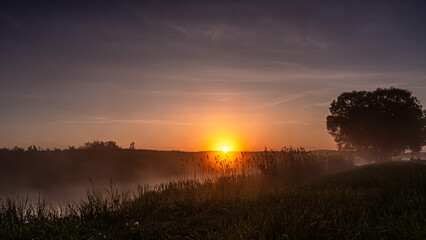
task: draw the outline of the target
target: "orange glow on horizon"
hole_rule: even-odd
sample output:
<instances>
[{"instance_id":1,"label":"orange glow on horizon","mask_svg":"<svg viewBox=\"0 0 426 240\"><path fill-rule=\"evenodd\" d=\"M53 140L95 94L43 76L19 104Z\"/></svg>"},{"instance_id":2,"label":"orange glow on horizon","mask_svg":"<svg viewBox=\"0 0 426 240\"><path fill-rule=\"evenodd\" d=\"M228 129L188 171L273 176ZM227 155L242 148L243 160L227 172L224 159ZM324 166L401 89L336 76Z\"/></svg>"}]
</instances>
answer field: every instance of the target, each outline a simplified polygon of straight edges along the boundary
<instances>
[{"instance_id":1,"label":"orange glow on horizon","mask_svg":"<svg viewBox=\"0 0 426 240\"><path fill-rule=\"evenodd\" d=\"M204 149L208 151L220 151L225 153L229 152L242 151L244 147L243 146L240 141L239 141L232 137L228 136L229 137L224 137L212 138L212 140L208 143Z\"/></svg>"}]
</instances>

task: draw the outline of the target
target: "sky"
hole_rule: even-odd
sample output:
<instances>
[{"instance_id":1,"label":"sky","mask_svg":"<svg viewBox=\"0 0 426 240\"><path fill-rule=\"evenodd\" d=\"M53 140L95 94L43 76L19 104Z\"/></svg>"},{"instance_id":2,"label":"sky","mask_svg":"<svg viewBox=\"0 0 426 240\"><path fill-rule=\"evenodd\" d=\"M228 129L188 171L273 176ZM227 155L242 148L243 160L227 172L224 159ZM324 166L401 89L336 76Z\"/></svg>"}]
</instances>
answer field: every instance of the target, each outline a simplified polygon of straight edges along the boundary
<instances>
[{"instance_id":1,"label":"sky","mask_svg":"<svg viewBox=\"0 0 426 240\"><path fill-rule=\"evenodd\" d=\"M226 146L229 150L261 150L265 148L280 149L284 146L303 146L308 149L337 149L333 139L327 132L325 121L331 101L342 92L356 90L371 90L393 86L410 90L422 103L426 103L426 1L247 1L107 1L50 1L3 1L0 5L0 147L36 145L45 148L80 146L91 140L113 140L124 148L134 141L136 148L187 151L216 150Z\"/></svg>"}]
</instances>

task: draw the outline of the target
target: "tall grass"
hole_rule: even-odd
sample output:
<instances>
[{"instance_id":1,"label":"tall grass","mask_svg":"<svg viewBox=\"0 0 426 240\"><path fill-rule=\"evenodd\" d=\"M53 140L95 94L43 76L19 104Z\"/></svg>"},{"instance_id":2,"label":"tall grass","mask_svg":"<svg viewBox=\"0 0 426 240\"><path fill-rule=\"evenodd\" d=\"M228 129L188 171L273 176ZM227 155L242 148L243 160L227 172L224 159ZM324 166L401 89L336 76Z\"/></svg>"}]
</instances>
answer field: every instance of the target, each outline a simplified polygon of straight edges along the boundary
<instances>
[{"instance_id":1,"label":"tall grass","mask_svg":"<svg viewBox=\"0 0 426 240\"><path fill-rule=\"evenodd\" d=\"M196 159L182 159L182 165L185 175L184 180L191 179L203 181L206 180L214 180L223 179L234 180L234 178L248 177L255 178L260 176L264 180L268 179L270 183L279 184L285 184L298 182L303 180L315 178L329 172L335 172L348 169L354 166L352 162L348 160L341 154L315 154L302 148L285 147L279 151L269 150L265 148L265 151L259 152L251 152L231 153L232 155L218 152L210 159L208 154L205 158Z\"/></svg>"}]
</instances>

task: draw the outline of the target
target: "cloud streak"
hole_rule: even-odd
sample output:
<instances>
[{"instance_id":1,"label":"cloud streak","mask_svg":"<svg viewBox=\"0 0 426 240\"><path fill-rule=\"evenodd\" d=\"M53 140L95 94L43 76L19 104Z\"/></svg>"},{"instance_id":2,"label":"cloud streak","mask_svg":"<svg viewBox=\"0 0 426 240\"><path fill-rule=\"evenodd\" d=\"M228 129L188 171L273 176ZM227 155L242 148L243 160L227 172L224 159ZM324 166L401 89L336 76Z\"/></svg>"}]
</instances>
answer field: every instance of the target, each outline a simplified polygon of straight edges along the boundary
<instances>
[{"instance_id":1,"label":"cloud streak","mask_svg":"<svg viewBox=\"0 0 426 240\"><path fill-rule=\"evenodd\" d=\"M330 89L315 89L317 90L313 90L303 91L298 93L290 94L278 99L271 101L265 103L260 106L264 107L272 107L285 103L302 98L312 95L324 93L326 91Z\"/></svg>"},{"instance_id":2,"label":"cloud streak","mask_svg":"<svg viewBox=\"0 0 426 240\"><path fill-rule=\"evenodd\" d=\"M69 120L60 120L57 122L64 124L137 124L158 125L181 126L188 125L192 125L195 123L187 122L173 121L169 120L149 119L114 119L102 117L92 117L94 118L90 118L75 120L77 119Z\"/></svg>"},{"instance_id":3,"label":"cloud streak","mask_svg":"<svg viewBox=\"0 0 426 240\"><path fill-rule=\"evenodd\" d=\"M276 121L271 123L276 124L292 125L294 124L295 125L306 125L304 126L310 125L309 123L301 121Z\"/></svg>"}]
</instances>

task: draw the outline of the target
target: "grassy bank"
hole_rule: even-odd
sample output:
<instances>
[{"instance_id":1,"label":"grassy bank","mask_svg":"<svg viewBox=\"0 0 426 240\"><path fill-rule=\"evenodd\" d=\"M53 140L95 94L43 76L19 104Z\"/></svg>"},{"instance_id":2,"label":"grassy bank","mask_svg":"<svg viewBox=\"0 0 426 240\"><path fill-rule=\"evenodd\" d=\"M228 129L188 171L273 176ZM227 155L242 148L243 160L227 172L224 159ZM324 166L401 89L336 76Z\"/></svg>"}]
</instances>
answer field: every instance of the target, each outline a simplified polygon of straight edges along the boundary
<instances>
[{"instance_id":1,"label":"grassy bank","mask_svg":"<svg viewBox=\"0 0 426 240\"><path fill-rule=\"evenodd\" d=\"M260 179L238 177L221 179L216 183L209 182L202 184L192 181L165 184L156 187L155 191L147 187L141 187L135 194L121 193L111 188L102 194L95 189L88 195L88 199L71 206L64 206L60 212L43 202L32 206L25 205L23 201L11 200L4 200L0 212L0 239L178 239L366 239L425 239L426 193L426 165L415 163L394 163L366 166L301 184L288 186L274 185Z\"/></svg>"}]
</instances>

